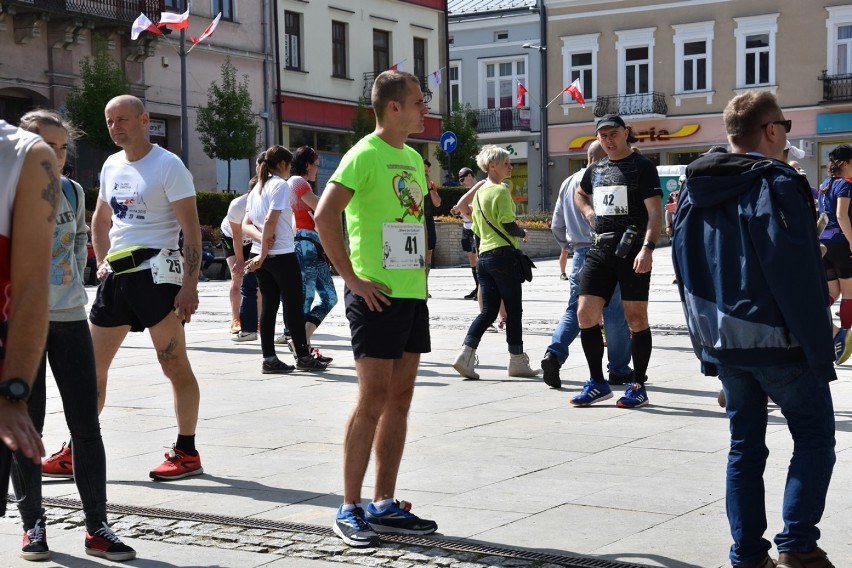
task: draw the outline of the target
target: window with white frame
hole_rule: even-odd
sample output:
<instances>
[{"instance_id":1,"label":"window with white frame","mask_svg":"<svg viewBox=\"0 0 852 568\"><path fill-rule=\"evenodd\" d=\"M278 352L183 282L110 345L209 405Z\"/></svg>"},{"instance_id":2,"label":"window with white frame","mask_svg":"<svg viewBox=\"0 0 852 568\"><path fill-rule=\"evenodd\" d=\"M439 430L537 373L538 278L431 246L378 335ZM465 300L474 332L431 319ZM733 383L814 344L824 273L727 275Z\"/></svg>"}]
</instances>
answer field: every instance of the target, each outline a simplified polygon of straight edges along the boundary
<instances>
[{"instance_id":1,"label":"window with white frame","mask_svg":"<svg viewBox=\"0 0 852 568\"><path fill-rule=\"evenodd\" d=\"M777 23L777 14L737 18L733 18L737 25L735 32L737 56L736 74L736 84L738 89L757 87L772 87L776 86L775 69L775 63Z\"/></svg>"},{"instance_id":2,"label":"window with white frame","mask_svg":"<svg viewBox=\"0 0 852 568\"><path fill-rule=\"evenodd\" d=\"M852 74L852 6L837 6L825 8L830 13L826 22L828 43L827 47L826 70L829 76L837 75Z\"/></svg>"},{"instance_id":3,"label":"window with white frame","mask_svg":"<svg viewBox=\"0 0 852 568\"><path fill-rule=\"evenodd\" d=\"M285 10L285 68L293 70L302 70L301 44L302 32L302 14Z\"/></svg>"},{"instance_id":4,"label":"window with white frame","mask_svg":"<svg viewBox=\"0 0 852 568\"><path fill-rule=\"evenodd\" d=\"M518 81L528 87L526 75L526 58L516 58L518 59L486 60L481 62L482 69L481 94L482 108L494 109L505 108L514 108L516 99L516 86Z\"/></svg>"},{"instance_id":5,"label":"window with white frame","mask_svg":"<svg viewBox=\"0 0 852 568\"><path fill-rule=\"evenodd\" d=\"M675 75L675 92L674 97L678 107L683 99L691 96L705 96L709 105L712 101L712 44L714 37L714 21L672 25L674 31L675 61L674 67Z\"/></svg>"},{"instance_id":6,"label":"window with white frame","mask_svg":"<svg viewBox=\"0 0 852 568\"><path fill-rule=\"evenodd\" d=\"M451 110L457 105L462 105L462 96L460 76L460 62L451 62L448 67L448 75L450 98L449 102Z\"/></svg>"},{"instance_id":7,"label":"window with white frame","mask_svg":"<svg viewBox=\"0 0 852 568\"><path fill-rule=\"evenodd\" d=\"M627 95L640 94L649 94L653 89L653 60L654 36L655 28L620 31L615 32L618 39L616 45L618 56L618 93Z\"/></svg>"},{"instance_id":8,"label":"window with white frame","mask_svg":"<svg viewBox=\"0 0 852 568\"><path fill-rule=\"evenodd\" d=\"M586 101L595 100L597 95L596 83L597 79L597 68L598 40L600 33L576 36L566 36L562 37L563 74L565 86L570 85L575 79L579 79L582 93ZM569 94L563 93L562 105L574 104L573 100Z\"/></svg>"}]
</instances>

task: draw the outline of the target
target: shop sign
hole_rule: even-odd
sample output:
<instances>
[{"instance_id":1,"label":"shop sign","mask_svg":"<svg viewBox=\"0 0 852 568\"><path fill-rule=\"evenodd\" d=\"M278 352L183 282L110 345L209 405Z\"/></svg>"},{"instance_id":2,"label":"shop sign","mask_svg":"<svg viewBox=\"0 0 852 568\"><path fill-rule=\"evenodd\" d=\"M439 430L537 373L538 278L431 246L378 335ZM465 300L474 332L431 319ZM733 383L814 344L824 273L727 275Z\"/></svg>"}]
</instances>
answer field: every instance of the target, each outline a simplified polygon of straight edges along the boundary
<instances>
[{"instance_id":1,"label":"shop sign","mask_svg":"<svg viewBox=\"0 0 852 568\"><path fill-rule=\"evenodd\" d=\"M673 139L684 138L692 136L700 130L700 124L688 124L681 127L673 133L665 129L657 130L654 126L648 129L635 132L636 136L639 140L639 143L649 142L666 141ZM596 136L583 136L572 139L569 143L568 150L580 150L587 144L596 139Z\"/></svg>"},{"instance_id":2,"label":"shop sign","mask_svg":"<svg viewBox=\"0 0 852 568\"><path fill-rule=\"evenodd\" d=\"M162 119L155 119L151 118L149 122L149 126L148 130L150 137L158 137L165 138L167 134L166 130L166 121Z\"/></svg>"}]
</instances>

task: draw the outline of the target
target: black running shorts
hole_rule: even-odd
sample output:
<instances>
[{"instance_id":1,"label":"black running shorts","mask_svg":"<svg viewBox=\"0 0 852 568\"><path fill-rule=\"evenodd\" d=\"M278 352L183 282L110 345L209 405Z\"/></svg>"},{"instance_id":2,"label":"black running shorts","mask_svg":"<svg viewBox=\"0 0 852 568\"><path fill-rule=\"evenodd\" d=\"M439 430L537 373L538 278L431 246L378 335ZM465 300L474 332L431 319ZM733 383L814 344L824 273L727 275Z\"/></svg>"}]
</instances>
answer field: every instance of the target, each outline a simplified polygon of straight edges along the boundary
<instances>
[{"instance_id":1,"label":"black running shorts","mask_svg":"<svg viewBox=\"0 0 852 568\"><path fill-rule=\"evenodd\" d=\"M622 300L627 301L648 301L651 276L650 272L638 274L633 270L634 260L639 251L629 255L625 258L618 258L614 254L592 247L587 253L579 289L579 295L591 295L604 298L608 303L615 289L615 285L620 285Z\"/></svg>"},{"instance_id":2,"label":"black running shorts","mask_svg":"<svg viewBox=\"0 0 852 568\"><path fill-rule=\"evenodd\" d=\"M848 242L837 242L823 243L826 247L826 252L823 258L823 264L826 269L826 276L828 280L852 278L852 255Z\"/></svg>"},{"instance_id":3,"label":"black running shorts","mask_svg":"<svg viewBox=\"0 0 852 568\"><path fill-rule=\"evenodd\" d=\"M140 332L161 322L174 311L174 300L181 287L173 284L154 284L150 268L149 269L118 275L110 273L106 279L100 283L89 314L89 322L100 327L116 327L129 325L132 332Z\"/></svg>"},{"instance_id":4,"label":"black running shorts","mask_svg":"<svg viewBox=\"0 0 852 568\"><path fill-rule=\"evenodd\" d=\"M345 314L350 323L353 351L355 359L367 357L383 359L400 359L404 353L427 353L431 351L428 308L425 300L390 298L391 305L382 305L382 312L371 311L362 298L354 294L346 287L344 291Z\"/></svg>"}]
</instances>

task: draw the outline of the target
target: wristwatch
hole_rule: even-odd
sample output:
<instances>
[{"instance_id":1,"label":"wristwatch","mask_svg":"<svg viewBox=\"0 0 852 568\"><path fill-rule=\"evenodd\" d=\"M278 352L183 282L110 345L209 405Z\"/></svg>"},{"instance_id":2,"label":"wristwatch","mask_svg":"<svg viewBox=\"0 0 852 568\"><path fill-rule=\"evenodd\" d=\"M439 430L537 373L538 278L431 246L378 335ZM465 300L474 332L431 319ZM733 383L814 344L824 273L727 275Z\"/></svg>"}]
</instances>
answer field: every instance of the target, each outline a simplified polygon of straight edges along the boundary
<instances>
[{"instance_id":1,"label":"wristwatch","mask_svg":"<svg viewBox=\"0 0 852 568\"><path fill-rule=\"evenodd\" d=\"M0 395L12 401L26 401L30 393L30 388L27 382L19 378L13 378L0 383Z\"/></svg>"},{"instance_id":2,"label":"wristwatch","mask_svg":"<svg viewBox=\"0 0 852 568\"><path fill-rule=\"evenodd\" d=\"M646 240L643 245L643 246L648 248L652 251L655 250L656 246L655 242L647 240Z\"/></svg>"}]
</instances>

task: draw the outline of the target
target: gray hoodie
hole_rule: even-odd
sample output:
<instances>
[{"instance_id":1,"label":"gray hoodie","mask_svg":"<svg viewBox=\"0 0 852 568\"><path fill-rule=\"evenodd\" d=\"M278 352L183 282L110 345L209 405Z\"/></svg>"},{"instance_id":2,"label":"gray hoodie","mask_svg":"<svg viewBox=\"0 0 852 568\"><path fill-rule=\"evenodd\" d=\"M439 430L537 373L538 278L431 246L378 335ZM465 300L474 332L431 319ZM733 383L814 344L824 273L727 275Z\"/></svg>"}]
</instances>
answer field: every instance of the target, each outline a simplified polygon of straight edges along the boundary
<instances>
[{"instance_id":1,"label":"gray hoodie","mask_svg":"<svg viewBox=\"0 0 852 568\"><path fill-rule=\"evenodd\" d=\"M574 194L582 179L586 168L583 168L565 180L561 185L554 211L551 226L551 230L555 238L562 248L567 250L570 245L574 247L592 246L591 226L574 204Z\"/></svg>"},{"instance_id":2,"label":"gray hoodie","mask_svg":"<svg viewBox=\"0 0 852 568\"><path fill-rule=\"evenodd\" d=\"M86 319L85 307L88 300L82 278L87 258L88 229L85 222L85 199L81 186L72 181L77 197L77 212L72 211L71 205L62 193L58 208L56 225L54 233L51 262L49 304L49 321L77 321Z\"/></svg>"}]
</instances>

